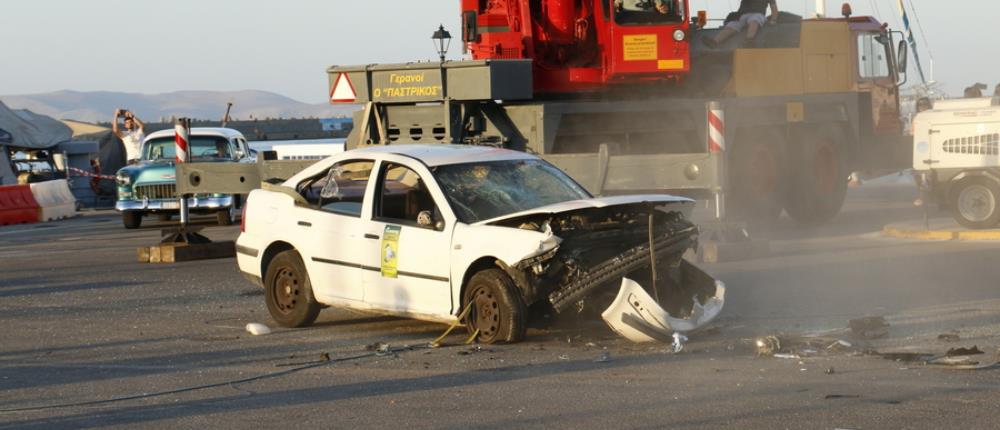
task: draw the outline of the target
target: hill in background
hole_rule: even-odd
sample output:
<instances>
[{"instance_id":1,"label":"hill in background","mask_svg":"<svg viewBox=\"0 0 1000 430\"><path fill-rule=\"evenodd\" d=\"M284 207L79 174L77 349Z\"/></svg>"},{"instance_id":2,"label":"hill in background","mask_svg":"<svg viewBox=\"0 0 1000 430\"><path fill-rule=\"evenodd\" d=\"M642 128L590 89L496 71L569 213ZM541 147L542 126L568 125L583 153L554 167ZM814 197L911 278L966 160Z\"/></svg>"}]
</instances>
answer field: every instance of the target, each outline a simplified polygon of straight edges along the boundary
<instances>
[{"instance_id":1,"label":"hill in background","mask_svg":"<svg viewBox=\"0 0 1000 430\"><path fill-rule=\"evenodd\" d=\"M100 122L110 122L115 108L125 108L134 112L146 122L168 120L173 117L186 117L208 120L219 120L224 115L227 101L234 103L231 114L231 118L243 120L275 118L323 118L347 116L358 107L349 105L307 104L272 92L253 90L226 92L204 91L182 91L158 94L144 94L100 91L86 92L64 90L37 94L0 96L0 100L13 109L26 109L56 118L95 123Z\"/></svg>"}]
</instances>

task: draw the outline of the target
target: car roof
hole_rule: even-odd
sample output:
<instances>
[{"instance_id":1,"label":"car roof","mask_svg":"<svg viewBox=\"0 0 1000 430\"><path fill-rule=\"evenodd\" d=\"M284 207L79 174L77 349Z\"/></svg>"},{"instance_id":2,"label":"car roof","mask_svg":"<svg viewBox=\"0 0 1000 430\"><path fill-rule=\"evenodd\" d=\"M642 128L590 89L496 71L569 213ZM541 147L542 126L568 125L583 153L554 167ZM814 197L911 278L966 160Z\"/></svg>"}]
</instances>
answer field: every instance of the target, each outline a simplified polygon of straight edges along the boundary
<instances>
[{"instance_id":1,"label":"car roof","mask_svg":"<svg viewBox=\"0 0 1000 430\"><path fill-rule=\"evenodd\" d=\"M237 138L237 137L246 139L240 132L234 129L218 127L192 127L190 131L190 135L197 136L217 136L229 139ZM167 137L176 135L174 129L164 129L147 135L146 140L157 138Z\"/></svg>"},{"instance_id":2,"label":"car roof","mask_svg":"<svg viewBox=\"0 0 1000 430\"><path fill-rule=\"evenodd\" d=\"M392 154L404 156L418 160L430 167L445 165L478 162L531 159L538 159L533 155L523 152L488 146L458 145L452 144L402 144L398 145L372 145L347 152L353 155L366 154Z\"/></svg>"}]
</instances>

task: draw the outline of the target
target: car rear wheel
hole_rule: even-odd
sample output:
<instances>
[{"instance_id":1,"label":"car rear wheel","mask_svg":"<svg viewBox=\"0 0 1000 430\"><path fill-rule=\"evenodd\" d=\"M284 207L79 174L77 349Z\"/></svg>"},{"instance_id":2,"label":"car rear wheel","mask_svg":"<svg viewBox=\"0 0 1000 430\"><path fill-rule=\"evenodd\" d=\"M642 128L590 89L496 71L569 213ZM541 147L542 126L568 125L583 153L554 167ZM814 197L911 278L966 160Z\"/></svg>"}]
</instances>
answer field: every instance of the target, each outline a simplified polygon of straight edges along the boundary
<instances>
[{"instance_id":1,"label":"car rear wheel","mask_svg":"<svg viewBox=\"0 0 1000 430\"><path fill-rule=\"evenodd\" d=\"M122 213L122 218L123 224L126 229L136 229L140 227L142 222L143 213L138 211L126 211Z\"/></svg>"},{"instance_id":2,"label":"car rear wheel","mask_svg":"<svg viewBox=\"0 0 1000 430\"><path fill-rule=\"evenodd\" d=\"M499 269L488 269L476 273L470 280L465 292L463 303L467 306L471 304L471 309L466 319L466 325L470 332L479 331L475 339L481 343L515 343L524 339L527 328L527 310L514 283L506 273Z\"/></svg>"},{"instance_id":3,"label":"car rear wheel","mask_svg":"<svg viewBox=\"0 0 1000 430\"><path fill-rule=\"evenodd\" d=\"M318 316L321 306L314 298L306 269L298 252L294 250L288 250L280 253L273 258L267 267L265 278L265 298L268 311L275 322L284 327L300 327L312 324Z\"/></svg>"},{"instance_id":4,"label":"car rear wheel","mask_svg":"<svg viewBox=\"0 0 1000 430\"><path fill-rule=\"evenodd\" d=\"M989 179L978 177L971 177L959 183L952 192L951 207L953 216L958 223L966 228L977 229L994 228L1000 220L1000 187Z\"/></svg>"}]
</instances>

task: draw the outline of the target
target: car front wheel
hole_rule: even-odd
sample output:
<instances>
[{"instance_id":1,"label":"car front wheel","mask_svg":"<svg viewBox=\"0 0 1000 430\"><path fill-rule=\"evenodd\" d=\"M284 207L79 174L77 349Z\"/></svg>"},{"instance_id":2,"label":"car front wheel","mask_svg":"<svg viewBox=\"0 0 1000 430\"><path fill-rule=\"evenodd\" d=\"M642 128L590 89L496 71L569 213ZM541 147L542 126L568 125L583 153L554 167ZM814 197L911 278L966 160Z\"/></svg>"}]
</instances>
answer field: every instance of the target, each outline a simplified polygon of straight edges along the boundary
<instances>
[{"instance_id":1,"label":"car front wheel","mask_svg":"<svg viewBox=\"0 0 1000 430\"><path fill-rule=\"evenodd\" d=\"M126 229L136 229L140 227L142 222L143 213L138 211L126 211L122 213L122 218L123 224Z\"/></svg>"},{"instance_id":2,"label":"car front wheel","mask_svg":"<svg viewBox=\"0 0 1000 430\"><path fill-rule=\"evenodd\" d=\"M288 250L280 253L273 258L267 267L265 278L265 298L268 311L275 322L284 327L302 327L312 324L318 316L321 306L314 298L306 269L299 253L294 250Z\"/></svg>"},{"instance_id":3,"label":"car front wheel","mask_svg":"<svg viewBox=\"0 0 1000 430\"><path fill-rule=\"evenodd\" d=\"M506 273L499 269L488 269L477 273L471 278L465 292L463 303L472 307L466 319L466 325L471 332L478 332L475 339L481 343L515 343L524 339L527 327L527 311L515 284Z\"/></svg>"}]
</instances>

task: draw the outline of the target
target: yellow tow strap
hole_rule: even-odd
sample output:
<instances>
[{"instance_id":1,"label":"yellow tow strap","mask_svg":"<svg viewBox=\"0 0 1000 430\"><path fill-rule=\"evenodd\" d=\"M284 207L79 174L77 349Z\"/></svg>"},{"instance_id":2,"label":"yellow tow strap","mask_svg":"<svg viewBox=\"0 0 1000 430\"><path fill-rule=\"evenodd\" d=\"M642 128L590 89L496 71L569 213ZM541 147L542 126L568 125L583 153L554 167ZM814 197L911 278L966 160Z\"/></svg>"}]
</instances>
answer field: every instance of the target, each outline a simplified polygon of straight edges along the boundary
<instances>
[{"instance_id":1,"label":"yellow tow strap","mask_svg":"<svg viewBox=\"0 0 1000 430\"><path fill-rule=\"evenodd\" d=\"M462 321L467 317L470 312L473 304L469 302L459 315L457 321L449 326L440 336L430 343L431 348L436 348L442 346L442 340L446 337L456 328L462 325ZM464 344L471 344L479 334L479 330L477 327L472 333L464 342Z\"/></svg>"}]
</instances>

